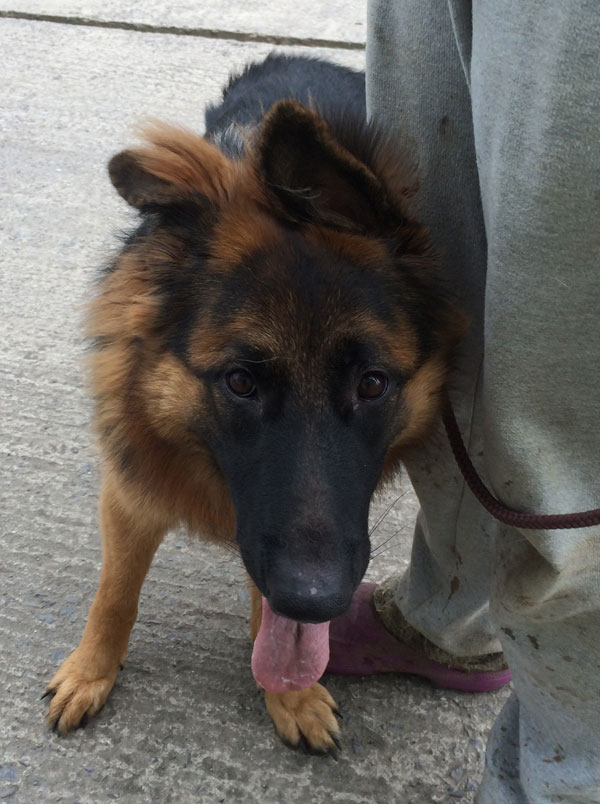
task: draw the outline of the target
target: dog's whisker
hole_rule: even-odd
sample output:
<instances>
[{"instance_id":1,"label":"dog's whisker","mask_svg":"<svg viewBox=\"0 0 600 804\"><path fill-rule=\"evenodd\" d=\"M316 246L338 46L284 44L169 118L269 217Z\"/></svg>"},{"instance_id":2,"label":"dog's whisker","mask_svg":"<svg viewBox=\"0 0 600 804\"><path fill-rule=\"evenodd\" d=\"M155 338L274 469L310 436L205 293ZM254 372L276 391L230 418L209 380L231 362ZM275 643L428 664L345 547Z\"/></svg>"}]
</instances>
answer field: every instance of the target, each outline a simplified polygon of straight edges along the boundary
<instances>
[{"instance_id":1,"label":"dog's whisker","mask_svg":"<svg viewBox=\"0 0 600 804\"><path fill-rule=\"evenodd\" d=\"M371 562L380 557L385 553L392 549L392 548L396 546L396 543L394 543L374 554L370 555L370 560Z\"/></svg>"},{"instance_id":2,"label":"dog's whisker","mask_svg":"<svg viewBox=\"0 0 600 804\"><path fill-rule=\"evenodd\" d=\"M378 558L385 553L390 551L393 548L399 543L395 542L370 555L370 562Z\"/></svg>"},{"instance_id":3,"label":"dog's whisker","mask_svg":"<svg viewBox=\"0 0 600 804\"><path fill-rule=\"evenodd\" d=\"M235 557L241 560L241 556L238 545L236 544L226 542L222 542L219 546Z\"/></svg>"},{"instance_id":4,"label":"dog's whisker","mask_svg":"<svg viewBox=\"0 0 600 804\"><path fill-rule=\"evenodd\" d=\"M385 548L377 553L370 556L370 563L374 562L375 560L379 558L387 552L389 552L392 548L396 546L395 544L391 544L391 545L386 548Z\"/></svg>"},{"instance_id":5,"label":"dog's whisker","mask_svg":"<svg viewBox=\"0 0 600 804\"><path fill-rule=\"evenodd\" d=\"M398 536L398 533L394 533L389 539L387 539L375 548L371 553L371 558L376 558L391 549L398 542L393 540Z\"/></svg>"},{"instance_id":6,"label":"dog's whisker","mask_svg":"<svg viewBox=\"0 0 600 804\"><path fill-rule=\"evenodd\" d=\"M395 546L396 542L392 541L409 527L409 523L406 523L395 531L385 540L372 549L370 555L371 560L378 557Z\"/></svg>"},{"instance_id":7,"label":"dog's whisker","mask_svg":"<svg viewBox=\"0 0 600 804\"><path fill-rule=\"evenodd\" d=\"M396 531L390 535L387 539L385 539L377 545L371 550L371 555L373 555L379 551L383 547L388 544L391 540L395 538L399 531Z\"/></svg>"},{"instance_id":8,"label":"dog's whisker","mask_svg":"<svg viewBox=\"0 0 600 804\"><path fill-rule=\"evenodd\" d=\"M387 507L384 511L379 517L375 523L369 531L369 537L371 537L385 518L396 504L401 499L406 495L406 491L404 491L395 498Z\"/></svg>"}]
</instances>

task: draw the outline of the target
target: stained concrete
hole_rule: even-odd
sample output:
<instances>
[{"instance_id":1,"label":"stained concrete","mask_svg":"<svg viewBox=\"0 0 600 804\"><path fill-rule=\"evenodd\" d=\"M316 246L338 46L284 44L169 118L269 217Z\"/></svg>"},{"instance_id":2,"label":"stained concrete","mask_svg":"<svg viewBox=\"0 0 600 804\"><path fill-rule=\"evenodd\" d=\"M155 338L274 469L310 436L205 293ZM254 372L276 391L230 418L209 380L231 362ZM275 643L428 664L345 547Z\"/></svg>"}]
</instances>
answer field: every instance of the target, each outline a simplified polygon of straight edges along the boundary
<instances>
[{"instance_id":1,"label":"stained concrete","mask_svg":"<svg viewBox=\"0 0 600 804\"><path fill-rule=\"evenodd\" d=\"M485 737L507 693L474 696L437 690L416 679L390 676L373 679L327 677L326 683L343 710L343 749L338 762L289 751L277 740L249 670L248 603L242 566L232 555L171 534L160 549L145 585L127 662L103 712L84 729L62 739L45 728L40 694L62 659L78 644L102 561L95 509L100 476L82 367L85 350L79 323L93 276L114 248L116 232L130 225L131 215L106 180L105 163L111 154L132 140L130 126L146 114L200 128L204 103L216 97L231 68L264 56L272 45L233 40L1 18L0 51L3 55L0 168L0 265L2 314L0 318L0 547L0 801L102 804L116 799L137 802L386 803L471 802L481 771ZM215 14L225 4L203 3L195 26L268 34L337 38L341 44L351 40L347 23L362 19L363 3L280 3L228 4L228 13ZM407 565L416 502L406 481L374 505L374 520L399 496L373 537L383 551L373 562L368 576L377 580ZM193 23L193 4L127 3L104 3L102 14L138 21L138 14L166 26ZM63 15L94 13L94 3L29 2L10 7ZM308 50L357 67L363 64L364 53L342 47Z\"/></svg>"},{"instance_id":2,"label":"stained concrete","mask_svg":"<svg viewBox=\"0 0 600 804\"><path fill-rule=\"evenodd\" d=\"M366 35L366 4L357 0L328 0L326 4L319 0L304 0L300 2L264 0L228 0L226 7L222 0L182 0L168 4L160 0L106 0L100 3L95 0L12 0L9 7L11 11L23 14L63 18L81 23L120 24L178 29L181 34L200 32L205 36L217 36L223 32L238 34L250 40L279 39L294 39L312 43L316 40L329 40L336 48L363 47Z\"/></svg>"}]
</instances>

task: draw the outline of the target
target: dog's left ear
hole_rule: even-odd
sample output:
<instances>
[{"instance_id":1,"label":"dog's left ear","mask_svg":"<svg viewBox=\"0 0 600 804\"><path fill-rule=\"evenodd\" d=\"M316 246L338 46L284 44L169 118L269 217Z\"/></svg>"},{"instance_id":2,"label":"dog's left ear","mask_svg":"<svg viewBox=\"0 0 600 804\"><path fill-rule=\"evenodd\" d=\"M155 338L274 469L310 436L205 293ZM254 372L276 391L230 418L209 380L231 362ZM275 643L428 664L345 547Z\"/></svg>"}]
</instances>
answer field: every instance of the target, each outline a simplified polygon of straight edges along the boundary
<instances>
[{"instance_id":1,"label":"dog's left ear","mask_svg":"<svg viewBox=\"0 0 600 804\"><path fill-rule=\"evenodd\" d=\"M385 188L371 170L356 158L338 142L325 122L315 113L294 100L284 100L275 104L266 116L256 150L258 172L270 195L286 218L296 222L314 222L341 229L359 231L384 229L392 213Z\"/></svg>"}]
</instances>

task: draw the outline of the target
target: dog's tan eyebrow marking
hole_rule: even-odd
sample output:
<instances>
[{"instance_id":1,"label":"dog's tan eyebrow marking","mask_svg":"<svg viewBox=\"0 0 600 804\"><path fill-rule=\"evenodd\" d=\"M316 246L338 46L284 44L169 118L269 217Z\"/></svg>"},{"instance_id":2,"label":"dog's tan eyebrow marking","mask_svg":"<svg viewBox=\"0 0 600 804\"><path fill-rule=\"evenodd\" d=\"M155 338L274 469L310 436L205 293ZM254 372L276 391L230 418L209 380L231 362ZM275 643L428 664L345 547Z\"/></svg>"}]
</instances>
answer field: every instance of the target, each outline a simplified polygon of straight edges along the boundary
<instances>
[{"instance_id":1,"label":"dog's tan eyebrow marking","mask_svg":"<svg viewBox=\"0 0 600 804\"><path fill-rule=\"evenodd\" d=\"M230 331L222 336L222 340L214 337L209 351L206 347L206 340L203 345L203 361L194 360L193 353L189 357L186 364L190 370L196 373L201 373L221 370L229 366L236 364L262 365L279 361L289 361L293 359L293 355L274 354L269 345L244 343L232 341Z\"/></svg>"},{"instance_id":2,"label":"dog's tan eyebrow marking","mask_svg":"<svg viewBox=\"0 0 600 804\"><path fill-rule=\"evenodd\" d=\"M246 363L252 363L259 364L271 362L278 360L290 360L293 358L290 356L275 355L271 357L260 359L243 358L239 358L239 362Z\"/></svg>"}]
</instances>

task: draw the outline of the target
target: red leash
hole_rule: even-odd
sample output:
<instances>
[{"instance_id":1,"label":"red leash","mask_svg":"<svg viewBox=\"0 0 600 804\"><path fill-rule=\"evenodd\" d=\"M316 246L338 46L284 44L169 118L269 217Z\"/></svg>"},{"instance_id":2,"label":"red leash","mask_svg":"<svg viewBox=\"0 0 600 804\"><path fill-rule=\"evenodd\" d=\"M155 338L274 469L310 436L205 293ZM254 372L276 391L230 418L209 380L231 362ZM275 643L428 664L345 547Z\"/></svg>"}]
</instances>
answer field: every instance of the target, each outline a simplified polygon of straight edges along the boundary
<instances>
[{"instance_id":1,"label":"red leash","mask_svg":"<svg viewBox=\"0 0 600 804\"><path fill-rule=\"evenodd\" d=\"M442 416L450 444L456 461L467 484L476 497L491 515L499 521L517 528L537 530L569 529L589 527L600 524L600 508L582 512L567 514L542 515L525 513L510 509L493 496L481 480L468 455L451 405L447 402Z\"/></svg>"}]
</instances>

